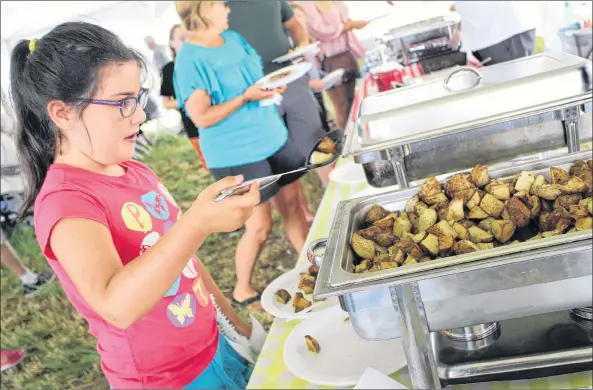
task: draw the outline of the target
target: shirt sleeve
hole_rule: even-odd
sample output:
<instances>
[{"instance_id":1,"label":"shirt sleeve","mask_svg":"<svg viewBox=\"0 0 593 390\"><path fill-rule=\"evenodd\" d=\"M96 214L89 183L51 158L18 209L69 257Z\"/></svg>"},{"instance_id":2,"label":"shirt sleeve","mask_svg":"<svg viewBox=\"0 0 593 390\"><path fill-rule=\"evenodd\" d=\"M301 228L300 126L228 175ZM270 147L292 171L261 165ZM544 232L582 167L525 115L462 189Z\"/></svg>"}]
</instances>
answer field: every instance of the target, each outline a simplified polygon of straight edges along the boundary
<instances>
[{"instance_id":1,"label":"shirt sleeve","mask_svg":"<svg viewBox=\"0 0 593 390\"><path fill-rule=\"evenodd\" d=\"M256 56L261 64L261 65L263 69L263 61L261 57L257 51L248 43L242 35L236 32L232 32L232 35L237 39L244 49L248 55L252 56ZM227 33L231 33L230 31Z\"/></svg>"},{"instance_id":2,"label":"shirt sleeve","mask_svg":"<svg viewBox=\"0 0 593 390\"><path fill-rule=\"evenodd\" d=\"M161 86L160 95L166 97L175 97L174 89L173 84L173 76L174 64L175 63L171 62L163 67L161 80L162 80Z\"/></svg>"},{"instance_id":3,"label":"shirt sleeve","mask_svg":"<svg viewBox=\"0 0 593 390\"><path fill-rule=\"evenodd\" d=\"M211 70L208 69L208 65L197 59L185 54L184 52L180 52L175 62L175 67L173 77L174 92L178 102L178 106L187 112L185 105L186 102L196 90L205 90L209 95L213 105L218 103L222 95L221 92L222 90L218 82L216 74Z\"/></svg>"},{"instance_id":4,"label":"shirt sleeve","mask_svg":"<svg viewBox=\"0 0 593 390\"><path fill-rule=\"evenodd\" d=\"M51 259L56 260L50 245L50 240L52 231L55 226L60 220L69 218L86 219L99 223L105 226L109 229L109 220L106 212L100 201L90 194L80 190L70 189L60 189L49 193L40 200L36 206L34 218L35 222L35 231L38 242L45 256Z\"/></svg>"},{"instance_id":5,"label":"shirt sleeve","mask_svg":"<svg viewBox=\"0 0 593 390\"><path fill-rule=\"evenodd\" d=\"M281 13L282 23L284 23L290 20L294 15L294 13L291 7L287 1L283 0L280 1L281 9Z\"/></svg>"},{"instance_id":6,"label":"shirt sleeve","mask_svg":"<svg viewBox=\"0 0 593 390\"><path fill-rule=\"evenodd\" d=\"M307 4L303 4L303 8L307 22L307 28L310 34L317 40L324 42L330 41L340 36L344 29L344 24L340 22L332 24L326 22L323 18L320 12L322 12L312 3Z\"/></svg>"}]
</instances>

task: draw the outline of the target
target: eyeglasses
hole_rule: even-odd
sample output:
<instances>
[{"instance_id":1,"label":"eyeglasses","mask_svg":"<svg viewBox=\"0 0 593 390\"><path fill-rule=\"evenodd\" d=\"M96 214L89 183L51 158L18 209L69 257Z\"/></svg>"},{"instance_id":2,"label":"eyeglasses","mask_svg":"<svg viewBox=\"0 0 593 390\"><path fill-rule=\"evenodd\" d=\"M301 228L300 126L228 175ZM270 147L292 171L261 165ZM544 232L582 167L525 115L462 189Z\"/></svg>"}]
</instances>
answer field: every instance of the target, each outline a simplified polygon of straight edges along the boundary
<instances>
[{"instance_id":1,"label":"eyeglasses","mask_svg":"<svg viewBox=\"0 0 593 390\"><path fill-rule=\"evenodd\" d=\"M115 106L119 107L122 117L127 118L131 117L135 112L139 105L143 110L145 108L147 103L149 94L147 89L142 88L137 96L130 96L122 99L118 101L102 100L90 99L82 99L79 101L93 104Z\"/></svg>"}]
</instances>

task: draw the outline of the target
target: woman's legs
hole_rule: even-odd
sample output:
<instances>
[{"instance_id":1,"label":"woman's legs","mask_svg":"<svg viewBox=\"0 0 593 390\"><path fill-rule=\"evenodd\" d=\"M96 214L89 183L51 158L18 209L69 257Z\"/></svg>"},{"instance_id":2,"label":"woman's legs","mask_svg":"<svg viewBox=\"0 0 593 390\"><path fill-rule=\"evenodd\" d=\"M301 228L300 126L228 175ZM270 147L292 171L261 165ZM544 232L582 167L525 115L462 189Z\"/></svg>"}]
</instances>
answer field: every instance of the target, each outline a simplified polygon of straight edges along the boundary
<instances>
[{"instance_id":1,"label":"woman's legs","mask_svg":"<svg viewBox=\"0 0 593 390\"><path fill-rule=\"evenodd\" d=\"M241 302L258 295L257 291L251 286L251 278L255 263L268 238L272 228L271 206L268 201L255 207L251 216L247 221L245 225L245 231L238 243L235 257L237 277L237 283L233 292L233 297L236 301ZM256 310L261 310L261 304L255 301L249 308Z\"/></svg>"},{"instance_id":2,"label":"woman's legs","mask_svg":"<svg viewBox=\"0 0 593 390\"><path fill-rule=\"evenodd\" d=\"M299 199L299 193L300 183L296 181L292 183L284 186L272 201L282 218L284 228L289 240L299 255L304 247L309 228L301 209Z\"/></svg>"},{"instance_id":3,"label":"woman's legs","mask_svg":"<svg viewBox=\"0 0 593 390\"><path fill-rule=\"evenodd\" d=\"M313 221L315 216L311 210L309 209L309 205L305 194L301 183L299 181L298 184L298 190L299 204L302 211L305 219L307 223L309 223Z\"/></svg>"},{"instance_id":4,"label":"woman's legs","mask_svg":"<svg viewBox=\"0 0 593 390\"><path fill-rule=\"evenodd\" d=\"M335 119L336 126L343 131L346 125L354 97L355 89L355 81L347 82L340 85L327 91L334 107Z\"/></svg>"}]
</instances>

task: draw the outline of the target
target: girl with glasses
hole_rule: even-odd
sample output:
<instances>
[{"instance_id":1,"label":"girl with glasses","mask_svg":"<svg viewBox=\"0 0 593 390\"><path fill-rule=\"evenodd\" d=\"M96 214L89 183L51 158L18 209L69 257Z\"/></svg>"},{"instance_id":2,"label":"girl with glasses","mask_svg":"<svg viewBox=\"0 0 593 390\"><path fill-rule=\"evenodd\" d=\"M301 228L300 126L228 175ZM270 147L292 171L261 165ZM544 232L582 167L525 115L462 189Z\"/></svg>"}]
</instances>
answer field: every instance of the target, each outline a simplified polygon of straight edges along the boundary
<instances>
[{"instance_id":1,"label":"girl with glasses","mask_svg":"<svg viewBox=\"0 0 593 390\"><path fill-rule=\"evenodd\" d=\"M113 33L93 24L72 22L59 25L39 40L19 41L11 56L11 90L18 123L17 143L28 183L23 211L34 207L35 231L39 245L73 305L89 324L90 331L96 338L102 368L112 388L244 388L250 371L245 363L219 335L212 296L240 334L250 337L251 325L241 320L232 309L202 264L194 255L210 233L233 231L242 226L260 200L258 187L253 185L247 194L230 197L219 203L212 201L222 189L241 183L243 177L226 177L203 191L184 215L160 180L147 166L131 160L139 125L144 121L147 92L142 86L142 76L146 71L145 59L128 47Z\"/></svg>"}]
</instances>

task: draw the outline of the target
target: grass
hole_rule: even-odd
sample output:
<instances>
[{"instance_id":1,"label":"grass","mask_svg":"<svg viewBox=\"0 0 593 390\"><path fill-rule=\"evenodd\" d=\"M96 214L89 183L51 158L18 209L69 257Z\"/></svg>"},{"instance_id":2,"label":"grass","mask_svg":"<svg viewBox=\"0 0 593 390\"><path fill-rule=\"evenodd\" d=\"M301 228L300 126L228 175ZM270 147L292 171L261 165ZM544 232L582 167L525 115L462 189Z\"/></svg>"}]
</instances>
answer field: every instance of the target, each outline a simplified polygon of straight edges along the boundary
<instances>
[{"instance_id":1,"label":"grass","mask_svg":"<svg viewBox=\"0 0 593 390\"><path fill-rule=\"evenodd\" d=\"M0 388L109 388L101 370L94 339L89 333L86 323L72 308L58 282L54 283L30 298L23 298L20 280L3 266L0 270L1 292L1 336L2 348L26 347L28 355L22 366L3 373L0 378ZM163 138L157 142L151 155L144 161L158 174L183 210L187 209L201 190L212 183L212 178L200 167L194 151L185 136ZM294 266L297 255L285 236L279 218L275 214L273 231L256 267L253 286L262 291L269 282ZM215 234L209 238L197 253L225 294L229 298L235 282L234 265L234 252L238 238ZM25 265L37 272L50 269L42 255L31 229L24 227L12 234L11 241ZM301 181L313 210L317 208L322 195L321 185L315 173L310 173ZM273 318L265 313L254 313L256 317L268 328ZM247 318L245 310L242 315Z\"/></svg>"}]
</instances>

